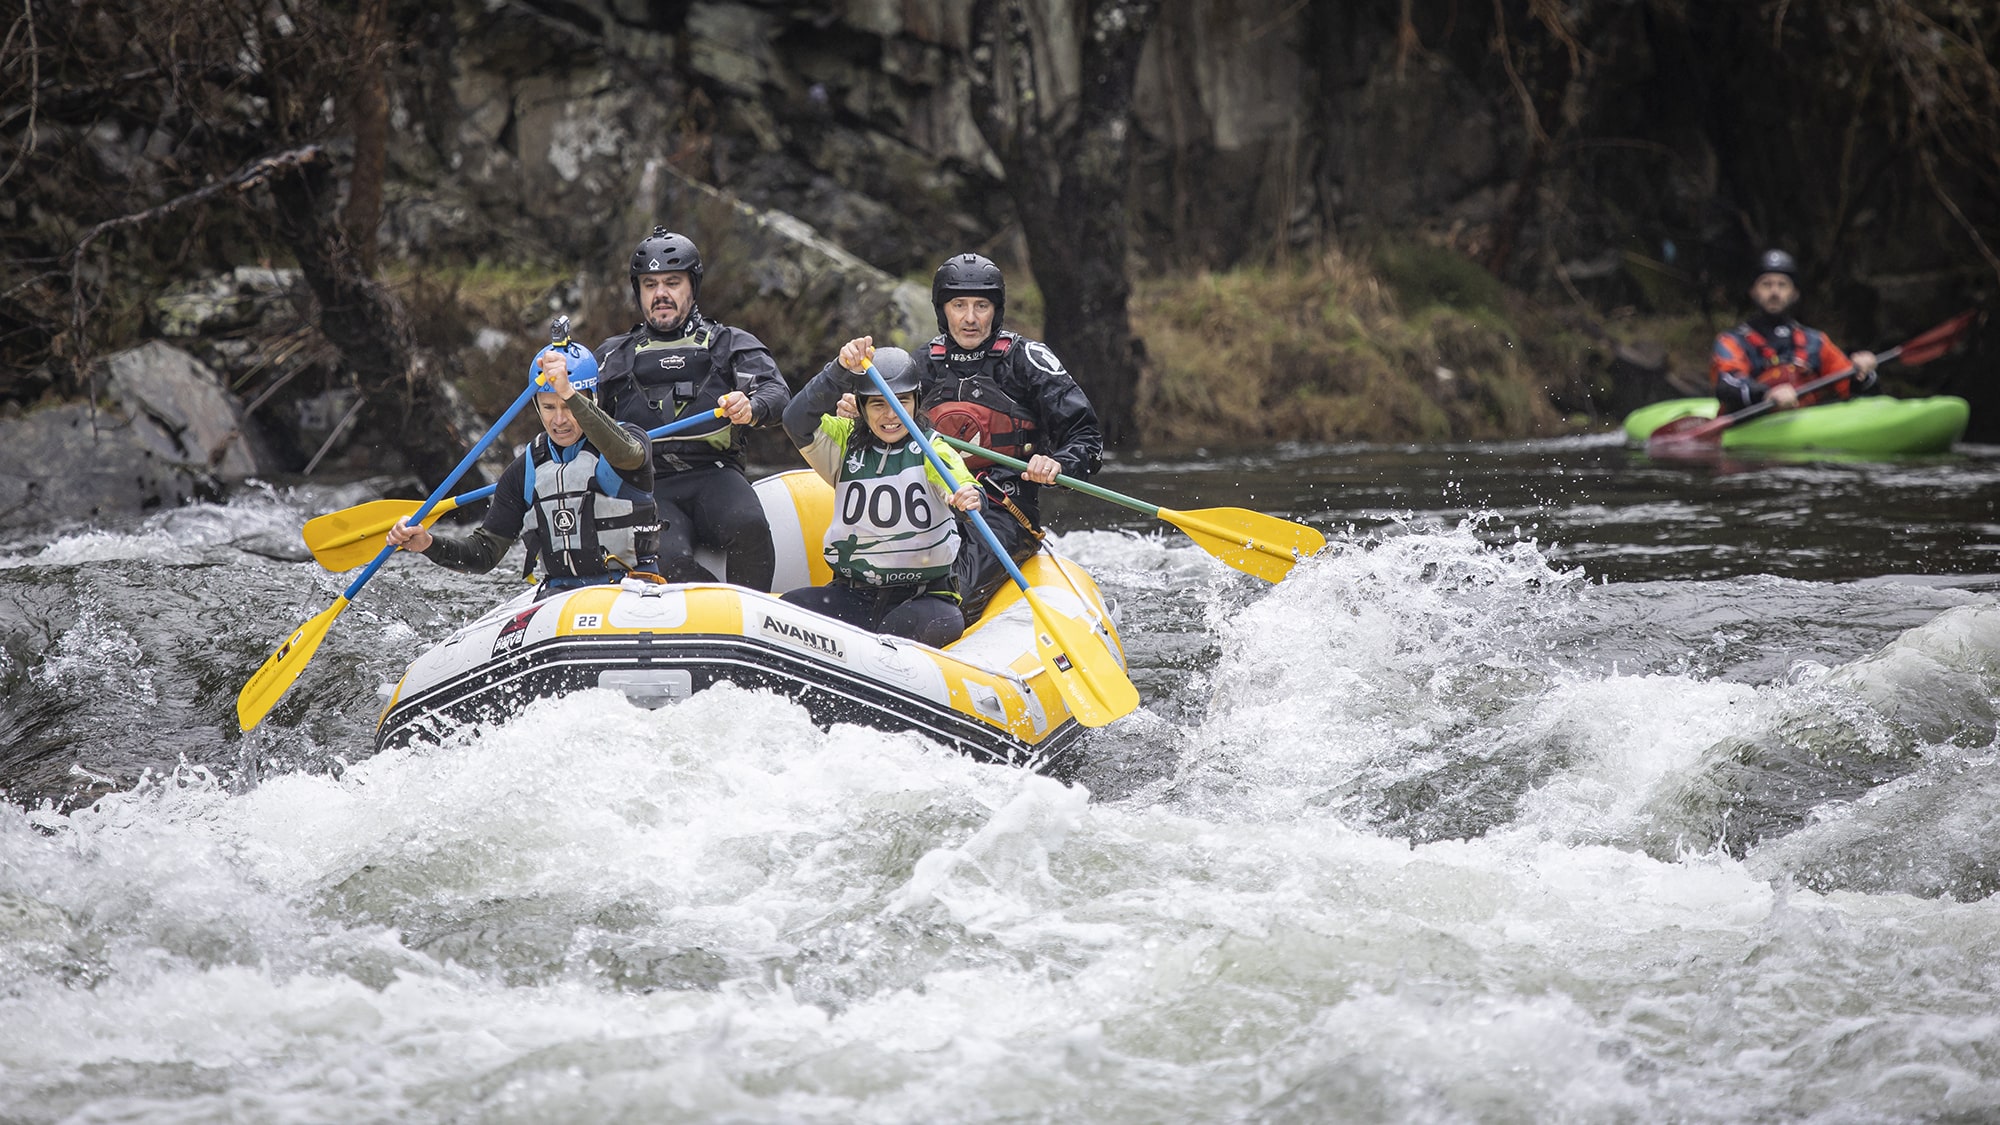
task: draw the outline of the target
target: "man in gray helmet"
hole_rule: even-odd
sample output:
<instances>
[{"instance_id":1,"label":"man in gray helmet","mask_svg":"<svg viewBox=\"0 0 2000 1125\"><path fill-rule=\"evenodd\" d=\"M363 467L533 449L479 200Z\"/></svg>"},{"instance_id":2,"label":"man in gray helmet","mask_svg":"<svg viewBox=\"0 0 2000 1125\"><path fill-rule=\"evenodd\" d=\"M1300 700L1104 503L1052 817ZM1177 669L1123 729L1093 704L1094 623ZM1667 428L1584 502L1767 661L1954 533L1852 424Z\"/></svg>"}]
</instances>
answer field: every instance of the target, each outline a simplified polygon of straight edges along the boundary
<instances>
[{"instance_id":1,"label":"man in gray helmet","mask_svg":"<svg viewBox=\"0 0 2000 1125\"><path fill-rule=\"evenodd\" d=\"M654 441L655 496L662 525L659 540L660 572L671 581L713 581L716 577L692 557L696 545L718 548L726 555L728 582L769 593L776 562L768 522L743 469L743 454L735 428L778 424L789 401L789 390L769 350L753 334L706 319L697 305L704 267L698 249L688 237L657 226L632 252L629 274L642 322L599 345L599 398L613 417L647 430L719 408L724 412L713 428Z\"/></svg>"},{"instance_id":2,"label":"man in gray helmet","mask_svg":"<svg viewBox=\"0 0 2000 1125\"><path fill-rule=\"evenodd\" d=\"M1717 336L1711 359L1711 379L1723 412L1734 412L1768 399L1781 411L1874 389L1876 382L1876 356L1868 351L1845 354L1821 332L1803 325L1789 314L1799 298L1797 263L1790 253L1772 248L1761 255L1749 296L1758 309L1743 323ZM1836 374L1851 367L1856 377L1801 398L1796 388L1822 376Z\"/></svg>"}]
</instances>

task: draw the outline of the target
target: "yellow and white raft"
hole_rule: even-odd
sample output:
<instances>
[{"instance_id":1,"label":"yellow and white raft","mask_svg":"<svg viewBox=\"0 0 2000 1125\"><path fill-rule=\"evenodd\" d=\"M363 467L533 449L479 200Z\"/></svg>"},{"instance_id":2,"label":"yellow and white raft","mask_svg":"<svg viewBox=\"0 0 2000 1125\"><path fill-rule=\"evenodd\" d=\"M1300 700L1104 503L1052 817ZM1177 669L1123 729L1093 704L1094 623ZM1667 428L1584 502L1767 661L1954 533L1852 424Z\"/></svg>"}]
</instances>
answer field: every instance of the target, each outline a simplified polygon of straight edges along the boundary
<instances>
[{"instance_id":1,"label":"yellow and white raft","mask_svg":"<svg viewBox=\"0 0 2000 1125\"><path fill-rule=\"evenodd\" d=\"M442 738L466 724L503 720L533 700L594 688L616 689L634 704L655 709L721 682L776 692L804 705L817 723L856 723L886 730L912 730L981 758L1048 769L1083 733L1037 655L1032 613L1018 586L1008 582L961 639L942 650L897 637L881 636L782 602L778 597L722 583L668 584L629 579L619 584L578 588L537 601L530 589L461 629L408 666L377 726L377 749ZM820 549L831 514L832 491L815 472L799 469L760 480L755 487L771 526L777 559L775 586L782 591L831 579ZM1089 624L1121 663L1127 659L1100 593L1084 569L1044 549L1021 568L1045 608ZM706 557L710 571L722 573L720 557Z\"/></svg>"}]
</instances>

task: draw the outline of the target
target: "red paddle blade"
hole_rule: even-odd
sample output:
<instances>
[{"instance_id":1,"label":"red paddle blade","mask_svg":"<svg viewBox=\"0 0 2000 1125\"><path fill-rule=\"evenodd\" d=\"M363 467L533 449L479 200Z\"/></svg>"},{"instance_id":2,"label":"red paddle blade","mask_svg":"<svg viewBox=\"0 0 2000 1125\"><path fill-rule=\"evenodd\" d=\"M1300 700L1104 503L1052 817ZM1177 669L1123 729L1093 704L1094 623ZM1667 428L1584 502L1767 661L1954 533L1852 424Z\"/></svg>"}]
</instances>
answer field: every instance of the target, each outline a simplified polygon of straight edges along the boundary
<instances>
[{"instance_id":1,"label":"red paddle blade","mask_svg":"<svg viewBox=\"0 0 2000 1125\"><path fill-rule=\"evenodd\" d=\"M1897 358L1906 366L1914 366L1929 362L1944 355L1968 333L1977 322L1979 314L1976 309L1961 314L1913 338L1903 345Z\"/></svg>"},{"instance_id":2,"label":"red paddle blade","mask_svg":"<svg viewBox=\"0 0 2000 1125\"><path fill-rule=\"evenodd\" d=\"M1648 436L1647 453L1699 452L1719 448L1723 431L1727 429L1733 420L1727 416L1712 419L1695 416L1685 416L1665 423Z\"/></svg>"}]
</instances>

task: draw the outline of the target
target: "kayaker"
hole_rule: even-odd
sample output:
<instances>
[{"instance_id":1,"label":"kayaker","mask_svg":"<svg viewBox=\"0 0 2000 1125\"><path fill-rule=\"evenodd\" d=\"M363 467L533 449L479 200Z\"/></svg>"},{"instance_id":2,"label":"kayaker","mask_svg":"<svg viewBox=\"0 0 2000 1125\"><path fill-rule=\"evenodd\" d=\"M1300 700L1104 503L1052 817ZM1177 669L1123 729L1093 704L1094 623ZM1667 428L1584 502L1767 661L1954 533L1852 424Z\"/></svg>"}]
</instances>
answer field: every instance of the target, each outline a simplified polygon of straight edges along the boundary
<instances>
[{"instance_id":1,"label":"kayaker","mask_svg":"<svg viewBox=\"0 0 2000 1125\"><path fill-rule=\"evenodd\" d=\"M833 516L824 540L824 557L835 575L829 585L788 591L782 599L867 629L941 647L961 637L968 619L962 611L952 566L962 549L957 522L945 509L971 510L980 507L981 491L956 451L928 430L913 438L864 371L870 358L889 388L923 427L918 407L919 375L911 354L897 347L861 355L843 354L813 378L788 405L782 422L808 463L834 487ZM917 442L929 440L957 479L946 483L929 464ZM844 395L852 395L860 418L840 417Z\"/></svg>"},{"instance_id":2,"label":"kayaker","mask_svg":"<svg viewBox=\"0 0 2000 1125\"><path fill-rule=\"evenodd\" d=\"M1876 356L1869 351L1844 354L1823 332L1805 326L1789 315L1799 296L1797 263L1790 253L1774 248L1762 254L1749 296L1758 309L1743 323L1716 337L1711 360L1711 378L1722 412L1734 412L1769 398L1776 409L1783 410L1872 390L1876 385ZM1816 378L1845 370L1851 365L1857 376L1801 398L1795 388Z\"/></svg>"},{"instance_id":3,"label":"kayaker","mask_svg":"<svg viewBox=\"0 0 2000 1125\"><path fill-rule=\"evenodd\" d=\"M951 256L936 271L931 292L939 333L917 357L922 403L937 431L1028 462L1022 472L967 456L990 500L1006 510L987 521L1017 563L1026 561L1041 548L1038 490L1061 474L1087 480L1102 466L1102 430L1087 396L1046 344L1001 328L1005 307L1005 278L996 264L981 255L968 253ZM966 534L957 569L966 620L976 620L995 590L1010 579L1007 570L978 534ZM872 346L872 336L852 339L840 349L840 364L853 369Z\"/></svg>"},{"instance_id":4,"label":"kayaker","mask_svg":"<svg viewBox=\"0 0 2000 1125\"><path fill-rule=\"evenodd\" d=\"M517 537L528 545L522 574L543 573L542 593L617 580L629 571L657 572L658 519L652 491L653 473L646 435L637 425L617 423L591 400L599 369L588 351L575 344L543 349L531 366L529 376L539 389L534 398L544 430L503 471L481 526L464 538L437 536L404 520L386 534L389 544L418 553L447 568L469 573L491 572Z\"/></svg>"},{"instance_id":5,"label":"kayaker","mask_svg":"<svg viewBox=\"0 0 2000 1125\"><path fill-rule=\"evenodd\" d=\"M696 412L722 408L727 416L707 432L661 439L653 443L654 494L661 519L660 566L669 581L713 581L717 578L693 558L697 544L718 548L726 556L728 582L762 591L770 590L775 564L769 524L744 471L742 450L734 428L777 424L789 400L789 390L769 349L749 332L705 318L698 303L704 269L699 250L688 237L657 226L632 252L629 271L632 291L643 321L627 332L604 341L595 352L602 367L599 389L604 408L615 418L648 431Z\"/></svg>"}]
</instances>

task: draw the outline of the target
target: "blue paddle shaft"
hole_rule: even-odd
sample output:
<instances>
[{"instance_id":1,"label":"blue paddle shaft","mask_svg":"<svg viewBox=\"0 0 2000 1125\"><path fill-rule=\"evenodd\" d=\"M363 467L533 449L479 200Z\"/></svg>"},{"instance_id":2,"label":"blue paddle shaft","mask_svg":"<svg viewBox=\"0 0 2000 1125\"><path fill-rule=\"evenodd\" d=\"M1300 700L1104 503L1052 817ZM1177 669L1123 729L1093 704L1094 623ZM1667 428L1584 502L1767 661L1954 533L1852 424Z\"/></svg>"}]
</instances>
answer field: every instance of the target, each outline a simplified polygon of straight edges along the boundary
<instances>
[{"instance_id":1,"label":"blue paddle shaft","mask_svg":"<svg viewBox=\"0 0 2000 1125\"><path fill-rule=\"evenodd\" d=\"M488 435L474 448L439 488L439 492L450 487L518 412L528 396L524 395L523 400L515 404ZM648 439L658 439L691 429L700 424L711 421L717 416L717 411L709 411L661 426L647 432ZM352 596L368 578L397 548L390 547L377 557L349 588L344 595L351 600ZM492 496L498 487L496 482L454 497L456 506L461 507ZM434 493L419 510L403 521L415 526L421 525L423 518L440 500L439 493ZM539 388L531 387L527 395L538 393Z\"/></svg>"},{"instance_id":2,"label":"blue paddle shaft","mask_svg":"<svg viewBox=\"0 0 2000 1125\"><path fill-rule=\"evenodd\" d=\"M648 438L666 438L714 419L716 412L708 411L645 431ZM467 504L474 504L493 494L500 484L489 484L483 488L478 488L452 496L452 500L461 508ZM403 522L416 526L430 509L430 504L424 504L424 508Z\"/></svg>"},{"instance_id":3,"label":"blue paddle shaft","mask_svg":"<svg viewBox=\"0 0 2000 1125\"><path fill-rule=\"evenodd\" d=\"M438 486L409 520L413 525L420 525L423 519L526 405L539 389L532 382L519 396L488 432L482 437ZM383 549L343 592L342 597L350 602L358 592L399 548L393 545L386 545Z\"/></svg>"},{"instance_id":4,"label":"blue paddle shaft","mask_svg":"<svg viewBox=\"0 0 2000 1125\"><path fill-rule=\"evenodd\" d=\"M921 430L873 365L868 363L865 372L920 448L933 468L944 482L953 482L955 478L947 465L928 441L924 440ZM1013 579L1023 591L1029 590L1029 584L979 510L964 511ZM866 425L865 416L860 423Z\"/></svg>"}]
</instances>

